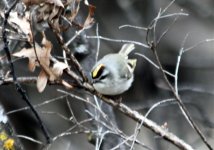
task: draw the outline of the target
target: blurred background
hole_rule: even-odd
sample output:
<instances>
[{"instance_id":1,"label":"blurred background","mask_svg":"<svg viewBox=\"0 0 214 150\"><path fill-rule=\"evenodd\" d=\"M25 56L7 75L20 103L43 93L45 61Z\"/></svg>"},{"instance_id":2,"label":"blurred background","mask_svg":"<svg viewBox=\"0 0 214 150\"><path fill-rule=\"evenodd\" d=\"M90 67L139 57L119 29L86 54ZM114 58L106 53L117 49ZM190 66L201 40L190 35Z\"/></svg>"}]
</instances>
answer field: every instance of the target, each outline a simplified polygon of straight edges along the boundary
<instances>
[{"instance_id":1,"label":"blurred background","mask_svg":"<svg viewBox=\"0 0 214 150\"><path fill-rule=\"evenodd\" d=\"M214 146L213 133L213 90L213 67L214 59L213 50L214 42L205 42L182 54L178 76L178 87L179 93L182 99L195 121L206 136L210 144ZM166 12L166 14L170 14L183 11L190 16L180 16L175 23L171 26L175 17L172 17L160 20L157 25L157 38L170 26L170 29L161 41L158 47L158 54L163 65L166 70L174 74L179 52L182 47L188 48L197 44L207 39L213 39L214 34L213 29L213 17L214 13L212 9L214 3L210 0L205 1L195 0L176 0ZM147 27L150 23L157 15L160 9L162 10L172 1L166 0L136 0L132 1L128 0L118 0L116 1L99 1L94 2L97 7L96 19L99 24L99 34L103 36L115 39L124 39L137 41L145 43L146 32L140 29L126 28L118 29L119 26L128 24L143 27ZM135 73L135 81L133 86L130 91L124 94L124 102L128 105L144 114L153 104L164 99L172 98L172 94L166 85L159 70L158 70L143 58L134 54L131 56L138 59L137 69ZM195 133L182 114L177 104L165 104L164 106L156 108L151 114L149 118L160 124L167 123L168 130L174 133L179 137L197 149L203 150L207 149L201 141L198 135ZM170 144L158 137L154 135L149 131L142 129L139 139L156 149L177 149ZM119 43L106 42L101 40L101 56L111 51L117 52L120 47ZM122 126L130 135L133 131L134 123L125 117L120 116ZM154 54L149 50L141 47L137 47L135 52L141 53L154 61ZM174 86L174 79L170 76L169 79ZM185 41L184 46L183 42L188 33L188 36Z\"/></svg>"},{"instance_id":2,"label":"blurred background","mask_svg":"<svg viewBox=\"0 0 214 150\"><path fill-rule=\"evenodd\" d=\"M171 25L176 17L168 17L157 22L156 35L159 38L170 25L170 28L166 35L162 38L157 48L157 51L164 69L174 74L179 52L182 47L185 49L194 46L192 49L182 54L180 64L178 75L178 91L181 98L194 120L205 135L209 143L214 146L213 132L214 122L213 116L214 96L214 50L213 52L214 42L205 42L199 43L208 39L214 39L214 32L213 28L214 22L214 2L211 0L176 0L167 10L164 14L171 14L181 12L189 14L188 16L180 16L175 23ZM146 31L132 28L118 28L122 25L131 25L143 27L148 27L152 20L157 16L159 11L164 9L171 1L167 0L116 0L112 1L98 0L93 0L88 2L96 6L95 15L95 23L93 27L82 34L90 36L95 35L96 26L98 23L99 35L114 39L120 39L136 41L146 43ZM173 98L172 93L165 83L160 71L144 58L134 53L141 53L156 63L154 56L151 50L136 45L136 49L131 55L132 58L137 58L137 67L135 71L135 80L130 90L123 94L123 102L144 115L152 105L165 99ZM37 104L47 101L55 99L55 101L42 106L37 109L40 115L47 127L52 137L58 135L73 126L75 123L62 118L57 114L62 114L67 117L72 116L76 118L79 122L89 116L86 111L85 103L68 96L61 97L66 93L56 92L63 87L50 85L45 90L42 94L39 94L34 84L23 84L26 90L30 100L33 104ZM185 118L176 103L165 103L152 111L148 118L161 125L165 125L168 131L173 133L195 148L202 150L208 149L194 130ZM17 134L27 135L36 139L45 140L37 122L29 110L9 114L10 122L15 129ZM89 75L92 67L95 62L96 45L97 39L85 39L83 36L70 45L79 60L85 69ZM78 134L74 133L68 136L64 136L56 140L48 149L55 150L63 149L67 150L91 150L95 149L94 145L87 141L90 135L84 133ZM17 93L13 85L2 85L0 88L0 100L5 109L5 113L26 106ZM143 127L137 139L142 142L153 150L177 150L177 148L171 144L144 127ZM118 125L119 129L129 136L133 134L137 123L125 116L115 109L107 108L112 110L110 115ZM118 52L123 43L100 40L100 49L99 58L109 53ZM29 71L24 68L22 64L27 64L27 59L16 61L17 76L37 75L39 70L34 74L29 74ZM20 139L26 149L41 149L41 145L29 141L24 139ZM77 47L83 43L89 45L84 51L78 51ZM85 92L78 89L70 92L80 96ZM69 39L69 35L73 36L73 30L62 34L65 38ZM61 55L59 51L60 47L56 44L54 47L56 55ZM47 30L50 39L54 41L54 34ZM135 150L147 149L136 144ZM174 85L174 78L167 76L173 85ZM88 9L80 9L80 13L84 14ZM90 121L85 125L90 129ZM71 115L69 105L73 111ZM81 15L77 19L81 20ZM130 149L128 148L119 148L122 149Z\"/></svg>"}]
</instances>

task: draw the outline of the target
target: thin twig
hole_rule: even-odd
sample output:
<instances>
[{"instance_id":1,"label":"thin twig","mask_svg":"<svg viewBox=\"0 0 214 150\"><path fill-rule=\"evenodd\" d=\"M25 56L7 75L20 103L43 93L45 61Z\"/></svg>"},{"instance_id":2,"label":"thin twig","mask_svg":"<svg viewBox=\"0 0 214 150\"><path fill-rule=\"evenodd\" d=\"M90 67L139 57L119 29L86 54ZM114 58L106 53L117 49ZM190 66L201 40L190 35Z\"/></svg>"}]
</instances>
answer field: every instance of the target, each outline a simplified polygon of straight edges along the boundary
<instances>
[{"instance_id":1,"label":"thin twig","mask_svg":"<svg viewBox=\"0 0 214 150\"><path fill-rule=\"evenodd\" d=\"M133 43L133 44L141 46L145 48L149 48L149 46L140 42L127 40L113 39L101 36L85 36L85 38L92 39L97 39L98 38L104 40L113 42L126 43Z\"/></svg>"},{"instance_id":2,"label":"thin twig","mask_svg":"<svg viewBox=\"0 0 214 150\"><path fill-rule=\"evenodd\" d=\"M174 13L166 15L160 16L161 17L154 19L157 20L158 20L171 17L182 16L188 16L190 14L184 13L180 12L182 13Z\"/></svg>"},{"instance_id":3,"label":"thin twig","mask_svg":"<svg viewBox=\"0 0 214 150\"><path fill-rule=\"evenodd\" d=\"M54 29L54 25L50 22L49 21L49 25L52 29L55 34L58 41L63 50L68 54L69 54L71 61L75 66L79 72L81 76L83 79L83 81L87 82L87 80L88 80L86 75L82 67L71 51L65 43L64 45L64 41L61 35L55 30ZM78 36L78 33L79 34L84 30L80 30L78 31L80 32L76 33L76 36L75 36L70 40L74 40L76 38L74 37ZM77 81L80 82L80 80ZM69 71L68 68L67 70ZM68 45L68 42L67 43Z\"/></svg>"},{"instance_id":4,"label":"thin twig","mask_svg":"<svg viewBox=\"0 0 214 150\"><path fill-rule=\"evenodd\" d=\"M134 53L137 55L142 57L146 60L152 65L156 68L159 69L161 68L150 59L143 54L139 53ZM174 74L171 73L165 70L164 71L165 73L170 76L174 78L175 77Z\"/></svg>"},{"instance_id":5,"label":"thin twig","mask_svg":"<svg viewBox=\"0 0 214 150\"><path fill-rule=\"evenodd\" d=\"M75 125L71 128L70 128L64 132L61 133L54 137L53 136L53 141L55 141L59 138L67 135L70 135L72 130L77 126L77 124ZM79 122L78 125L83 125L81 124L87 123L93 120L91 119L93 118L89 118L87 119L86 119L82 121ZM89 131L89 133L90 133L90 132Z\"/></svg>"},{"instance_id":6,"label":"thin twig","mask_svg":"<svg viewBox=\"0 0 214 150\"><path fill-rule=\"evenodd\" d=\"M57 116L61 118L66 121L70 122L72 118L69 118L65 116L58 112L50 111L41 111L42 114L51 115Z\"/></svg>"},{"instance_id":7,"label":"thin twig","mask_svg":"<svg viewBox=\"0 0 214 150\"><path fill-rule=\"evenodd\" d=\"M184 45L189 35L189 33L187 33L181 45L181 46L178 57L177 56L177 60L175 72L175 79L174 77L175 81L175 91L177 95L178 93L178 72L180 64L181 57L184 51Z\"/></svg>"},{"instance_id":8,"label":"thin twig","mask_svg":"<svg viewBox=\"0 0 214 150\"><path fill-rule=\"evenodd\" d=\"M178 72L180 64L181 57L183 53L183 48L181 48L178 55L177 60L175 71L175 79L174 77L175 81L175 91L178 96Z\"/></svg>"},{"instance_id":9,"label":"thin twig","mask_svg":"<svg viewBox=\"0 0 214 150\"><path fill-rule=\"evenodd\" d=\"M132 138L127 136L121 131L117 128L113 127L112 129L112 126L107 125L106 123L100 120L96 120L93 114L88 111L85 112L87 113L99 123L103 125L105 127L110 131L111 131L111 133L116 135L122 138L123 140L124 138L124 142L122 143L124 143L130 147L132 146L128 144L127 141L133 141ZM143 147L147 147L147 146L136 139L134 142L139 145Z\"/></svg>"},{"instance_id":10,"label":"thin twig","mask_svg":"<svg viewBox=\"0 0 214 150\"><path fill-rule=\"evenodd\" d=\"M79 100L85 102L89 103L89 104L101 113L104 118L106 118L107 117L105 113L101 110L94 104L88 100L73 94L60 89L57 90L57 91L64 94L68 94L67 95Z\"/></svg>"},{"instance_id":11,"label":"thin twig","mask_svg":"<svg viewBox=\"0 0 214 150\"><path fill-rule=\"evenodd\" d=\"M44 145L44 143L38 140L34 139L31 137L30 137L23 135L15 135L16 137L28 140L29 141L33 142L37 144L45 146Z\"/></svg>"},{"instance_id":12,"label":"thin twig","mask_svg":"<svg viewBox=\"0 0 214 150\"><path fill-rule=\"evenodd\" d=\"M76 37L80 35L85 29L86 28L82 28L82 29L76 32L75 34L70 40L65 43L66 48L67 47L71 44L70 43L74 41L75 38L76 40Z\"/></svg>"},{"instance_id":13,"label":"thin twig","mask_svg":"<svg viewBox=\"0 0 214 150\"><path fill-rule=\"evenodd\" d=\"M164 79L171 90L179 105L181 109L181 111L183 111L186 115L189 121L195 130L201 138L206 145L210 150L213 150L212 146L210 145L205 137L199 128L193 120L189 112L183 103L179 95L177 94L176 94L175 90L169 81L163 70L162 65L160 61L157 53L156 48L152 48L154 47L151 48L154 53L155 56L159 66L161 70L162 74L164 78Z\"/></svg>"},{"instance_id":14,"label":"thin twig","mask_svg":"<svg viewBox=\"0 0 214 150\"><path fill-rule=\"evenodd\" d=\"M179 105L179 107L183 113L187 120L193 128L198 134L207 147L211 150L213 149L206 139L205 137L199 128L193 120L189 112L182 101L179 95L178 95L173 87L169 81L165 73L161 63L159 59L159 57L157 53L157 47L156 43L157 43L155 38L154 37L152 42L147 41L148 43L146 44L150 45L150 48L154 54L155 57L157 61L158 65L160 68L162 74L166 83L171 90ZM155 30L154 28L156 28L157 21L154 21L157 20L159 20L159 18L167 17L177 15L175 14L171 14L163 16L161 16L159 15L164 13L159 13L157 17L155 19L153 22L152 20L151 27L154 29L148 31L153 31L153 34L155 34ZM164 9L165 11L167 10L165 9ZM147 35L149 35L148 33Z\"/></svg>"},{"instance_id":15,"label":"thin twig","mask_svg":"<svg viewBox=\"0 0 214 150\"><path fill-rule=\"evenodd\" d=\"M36 83L37 79L37 77L17 77L17 82L22 83ZM13 78L9 77L10 78L4 78L0 80L0 85L13 84L14 82Z\"/></svg>"},{"instance_id":16,"label":"thin twig","mask_svg":"<svg viewBox=\"0 0 214 150\"><path fill-rule=\"evenodd\" d=\"M53 141L55 141L60 138L65 136L69 136L75 134L86 134L93 133L93 131L89 130L79 130L81 131L68 132L64 132L60 134L53 138Z\"/></svg>"},{"instance_id":17,"label":"thin twig","mask_svg":"<svg viewBox=\"0 0 214 150\"><path fill-rule=\"evenodd\" d=\"M173 21L168 27L161 35L157 41L157 46L159 44L162 39L168 32L171 28L176 22L177 20L180 16L176 16Z\"/></svg>"},{"instance_id":18,"label":"thin twig","mask_svg":"<svg viewBox=\"0 0 214 150\"><path fill-rule=\"evenodd\" d=\"M75 122L77 122L77 120L75 116L71 107L71 105L69 101L67 95L66 97L66 102L69 110L71 114L71 117L68 119L72 120L70 119L73 118L71 119Z\"/></svg>"},{"instance_id":19,"label":"thin twig","mask_svg":"<svg viewBox=\"0 0 214 150\"><path fill-rule=\"evenodd\" d=\"M162 13L161 8L160 9L157 16L154 20L154 24L152 26L154 27L152 28L153 30L152 34L153 32L153 39L152 43L153 43L157 44L156 35L156 27L159 20L158 18L161 17Z\"/></svg>"},{"instance_id":20,"label":"thin twig","mask_svg":"<svg viewBox=\"0 0 214 150\"><path fill-rule=\"evenodd\" d=\"M99 61L98 60L98 58L100 50L100 40L101 39L97 38L97 49L96 53L95 62ZM99 27L97 23L96 28L96 36L99 36Z\"/></svg>"},{"instance_id":21,"label":"thin twig","mask_svg":"<svg viewBox=\"0 0 214 150\"><path fill-rule=\"evenodd\" d=\"M133 141L133 135L128 137L127 137L123 140L125 141L123 141L114 147L109 150L116 150L120 148L120 146L129 141ZM149 147L143 143L140 143L140 142L136 140L135 143L139 144L139 145L148 150L152 150L153 149ZM131 148L130 147L130 149L131 149Z\"/></svg>"},{"instance_id":22,"label":"thin twig","mask_svg":"<svg viewBox=\"0 0 214 150\"><path fill-rule=\"evenodd\" d=\"M147 112L145 115L145 118L148 118L148 115L156 108L160 105L171 102L175 101L175 99L168 99L164 100L160 100L162 101L156 103L153 105L152 106ZM135 132L133 136L133 141L136 141L137 137L140 132L142 126L144 122L144 120L142 120L141 123L138 123L135 129ZM134 143L136 142L133 142L131 147L130 150L134 148Z\"/></svg>"},{"instance_id":23,"label":"thin twig","mask_svg":"<svg viewBox=\"0 0 214 150\"><path fill-rule=\"evenodd\" d=\"M41 103L34 105L32 106L35 108L39 108L40 107L48 104L62 99L68 96L66 95L64 95L62 96L48 100L45 101ZM22 111L29 110L30 109L29 105L28 107L24 107L19 109L13 110L6 113L8 115Z\"/></svg>"},{"instance_id":24,"label":"thin twig","mask_svg":"<svg viewBox=\"0 0 214 150\"><path fill-rule=\"evenodd\" d=\"M108 133L108 134L112 133L111 134L119 135L118 136L124 139L126 139L123 132L119 130L119 129L112 126L110 126L107 124L106 123L108 122L105 122L95 116L90 112L86 110L85 112L90 116L99 124L100 124L106 128L107 130L102 131L102 128L100 128L96 131L98 131L97 134L98 137L100 137L96 139L96 147L98 150L101 145L103 140L104 135Z\"/></svg>"},{"instance_id":25,"label":"thin twig","mask_svg":"<svg viewBox=\"0 0 214 150\"><path fill-rule=\"evenodd\" d=\"M163 9L162 14L166 12L169 8L170 7L174 4L175 0L173 0Z\"/></svg>"},{"instance_id":26,"label":"thin twig","mask_svg":"<svg viewBox=\"0 0 214 150\"><path fill-rule=\"evenodd\" d=\"M143 30L147 31L149 29L145 27L136 26L132 25L125 24L127 25L123 25L119 26L119 29L126 28L131 28Z\"/></svg>"},{"instance_id":27,"label":"thin twig","mask_svg":"<svg viewBox=\"0 0 214 150\"><path fill-rule=\"evenodd\" d=\"M78 127L85 130L89 130L89 128L82 125L85 123L88 123L94 120L92 119L94 118L89 118L84 120L83 120L79 122L80 121L74 120L76 121L74 125L71 127L70 127L64 132L63 133L67 132L71 132L73 130L77 127Z\"/></svg>"},{"instance_id":28,"label":"thin twig","mask_svg":"<svg viewBox=\"0 0 214 150\"><path fill-rule=\"evenodd\" d=\"M203 40L190 47L183 50L183 52L188 52L188 51L193 49L202 44L204 44L208 42L213 42L214 40L214 39L207 39Z\"/></svg>"},{"instance_id":29,"label":"thin twig","mask_svg":"<svg viewBox=\"0 0 214 150\"><path fill-rule=\"evenodd\" d=\"M69 66L68 60L69 60L66 55L66 53L64 49L63 48L62 54L63 52L63 60L66 65ZM69 72L70 71L70 67L68 67Z\"/></svg>"},{"instance_id":30,"label":"thin twig","mask_svg":"<svg viewBox=\"0 0 214 150\"><path fill-rule=\"evenodd\" d=\"M171 133L167 131L166 131L154 122L146 118L142 115L136 111L133 110L127 106L121 103L119 104L113 100L106 97L100 94L95 91L94 90L92 86L86 83L84 83L83 86L85 89L91 93L95 94L98 98L102 99L103 101L112 106L115 107L121 112L125 115L126 115L136 121L140 123L143 119L144 121L144 126L148 128L152 131L161 136L166 140L172 143L176 146L180 148L181 149L189 150L193 150L193 148L182 140L178 138L178 137Z\"/></svg>"}]
</instances>

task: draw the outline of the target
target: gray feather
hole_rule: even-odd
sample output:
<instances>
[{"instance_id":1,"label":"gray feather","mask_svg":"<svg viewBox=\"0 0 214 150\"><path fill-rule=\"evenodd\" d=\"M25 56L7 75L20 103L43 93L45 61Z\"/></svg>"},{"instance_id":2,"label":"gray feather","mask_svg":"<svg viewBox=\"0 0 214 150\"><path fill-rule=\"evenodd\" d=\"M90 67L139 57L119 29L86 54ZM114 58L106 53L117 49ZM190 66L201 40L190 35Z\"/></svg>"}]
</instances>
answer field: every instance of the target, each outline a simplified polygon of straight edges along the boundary
<instances>
[{"instance_id":1,"label":"gray feather","mask_svg":"<svg viewBox=\"0 0 214 150\"><path fill-rule=\"evenodd\" d=\"M124 44L119 52L119 54L120 54L126 57L128 56L130 52L132 52L135 48L134 44Z\"/></svg>"}]
</instances>

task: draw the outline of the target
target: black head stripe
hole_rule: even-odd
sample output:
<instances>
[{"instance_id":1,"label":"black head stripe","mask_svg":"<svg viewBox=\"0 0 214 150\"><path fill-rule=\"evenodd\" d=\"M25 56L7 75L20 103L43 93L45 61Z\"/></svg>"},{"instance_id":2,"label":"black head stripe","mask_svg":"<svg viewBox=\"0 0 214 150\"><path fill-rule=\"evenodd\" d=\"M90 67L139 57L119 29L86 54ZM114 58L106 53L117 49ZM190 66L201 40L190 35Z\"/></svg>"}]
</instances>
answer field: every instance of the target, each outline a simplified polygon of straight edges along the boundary
<instances>
[{"instance_id":1,"label":"black head stripe","mask_svg":"<svg viewBox=\"0 0 214 150\"><path fill-rule=\"evenodd\" d=\"M103 72L103 71L105 67L103 64L101 64L97 66L91 73L93 79L98 78L100 77Z\"/></svg>"}]
</instances>

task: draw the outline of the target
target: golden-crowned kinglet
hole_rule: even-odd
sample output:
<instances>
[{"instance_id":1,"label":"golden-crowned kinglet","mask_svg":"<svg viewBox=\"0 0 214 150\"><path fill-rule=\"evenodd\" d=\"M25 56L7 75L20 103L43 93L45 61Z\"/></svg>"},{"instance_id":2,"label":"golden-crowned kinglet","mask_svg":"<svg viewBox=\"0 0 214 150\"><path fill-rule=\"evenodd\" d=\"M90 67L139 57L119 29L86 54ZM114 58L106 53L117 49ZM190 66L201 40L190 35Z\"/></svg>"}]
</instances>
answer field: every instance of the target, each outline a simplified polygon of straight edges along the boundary
<instances>
[{"instance_id":1,"label":"golden-crowned kinglet","mask_svg":"<svg viewBox=\"0 0 214 150\"><path fill-rule=\"evenodd\" d=\"M106 95L118 95L126 91L131 87L133 80L133 73L136 66L137 59L128 59L128 54L135 49L134 44L124 44L119 52L119 53L112 54L108 54L106 55L96 63L91 72L91 74L93 81L93 87L100 93Z\"/></svg>"}]
</instances>

